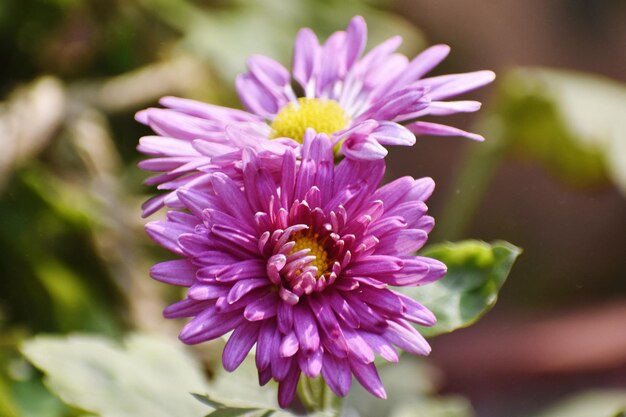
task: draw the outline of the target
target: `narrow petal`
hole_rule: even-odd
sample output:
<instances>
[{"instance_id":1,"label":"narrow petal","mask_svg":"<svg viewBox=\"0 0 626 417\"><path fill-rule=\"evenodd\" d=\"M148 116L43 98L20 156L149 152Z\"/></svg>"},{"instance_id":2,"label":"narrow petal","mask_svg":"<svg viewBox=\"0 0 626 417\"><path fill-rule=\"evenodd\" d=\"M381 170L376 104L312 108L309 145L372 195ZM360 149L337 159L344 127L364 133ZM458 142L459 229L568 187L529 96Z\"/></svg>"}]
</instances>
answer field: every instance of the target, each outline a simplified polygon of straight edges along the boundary
<instances>
[{"instance_id":1,"label":"narrow petal","mask_svg":"<svg viewBox=\"0 0 626 417\"><path fill-rule=\"evenodd\" d=\"M399 297L400 301L402 304L404 312L403 316L406 320L422 325L427 326L431 326L436 323L436 319L434 314L424 306L418 302L400 293L396 293Z\"/></svg>"},{"instance_id":2,"label":"narrow petal","mask_svg":"<svg viewBox=\"0 0 626 417\"><path fill-rule=\"evenodd\" d=\"M459 136L466 137L473 140L480 141L484 141L484 137L480 135L464 131L460 129L436 123L424 122L418 121L405 126L416 135L446 136Z\"/></svg>"},{"instance_id":3,"label":"narrow petal","mask_svg":"<svg viewBox=\"0 0 626 417\"><path fill-rule=\"evenodd\" d=\"M165 96L158 101L162 105L189 115L209 120L215 120L220 121L224 120L231 121L258 121L257 117L245 111L218 106L193 100L169 96Z\"/></svg>"},{"instance_id":4,"label":"narrow petal","mask_svg":"<svg viewBox=\"0 0 626 417\"><path fill-rule=\"evenodd\" d=\"M346 64L347 68L351 68L363 51L364 50L367 38L367 27L364 19L360 16L354 16L351 20L346 31Z\"/></svg>"},{"instance_id":5,"label":"narrow petal","mask_svg":"<svg viewBox=\"0 0 626 417\"><path fill-rule=\"evenodd\" d=\"M359 316L355 312L347 301L341 296L339 292L335 291L329 291L329 303L333 310L339 317L339 318L349 326L353 328L358 328L360 324Z\"/></svg>"},{"instance_id":6,"label":"narrow petal","mask_svg":"<svg viewBox=\"0 0 626 417\"><path fill-rule=\"evenodd\" d=\"M296 335L297 335L300 347L304 350L307 355L319 349L320 339L317 327L317 324L310 310L301 304L297 304L294 309L294 327Z\"/></svg>"},{"instance_id":7,"label":"narrow petal","mask_svg":"<svg viewBox=\"0 0 626 417\"><path fill-rule=\"evenodd\" d=\"M278 400L279 404L283 409L289 406L293 400L295 394L299 379L301 373L295 361L294 360L286 377L279 383L278 394Z\"/></svg>"},{"instance_id":8,"label":"narrow petal","mask_svg":"<svg viewBox=\"0 0 626 417\"><path fill-rule=\"evenodd\" d=\"M266 286L267 286L271 283L267 279L263 278L254 278L250 279L245 279L235 282L227 297L228 304L232 304L241 299L244 295L248 294L252 290Z\"/></svg>"},{"instance_id":9,"label":"narrow petal","mask_svg":"<svg viewBox=\"0 0 626 417\"><path fill-rule=\"evenodd\" d=\"M309 303L317 321L322 329L324 336L322 339L323 344L330 353L337 357L347 357L349 349L349 347L338 322L329 304L319 297L309 297Z\"/></svg>"},{"instance_id":10,"label":"narrow petal","mask_svg":"<svg viewBox=\"0 0 626 417\"><path fill-rule=\"evenodd\" d=\"M275 380L280 381L286 377L290 370L292 365L296 360L292 357L285 357L280 354L280 347L281 339L280 335L276 332L272 347L270 362L271 360L271 366L272 374Z\"/></svg>"},{"instance_id":11,"label":"narrow petal","mask_svg":"<svg viewBox=\"0 0 626 417\"><path fill-rule=\"evenodd\" d=\"M415 86L423 87L429 89L429 95L432 100L439 100L459 95L483 86L492 82L495 78L495 73L487 70L473 72L460 74L453 74L423 79L416 82Z\"/></svg>"},{"instance_id":12,"label":"narrow petal","mask_svg":"<svg viewBox=\"0 0 626 417\"><path fill-rule=\"evenodd\" d=\"M259 332L256 349L255 361L258 369L265 369L269 367L271 362L271 353L274 335L277 331L276 325L274 320L267 320L262 322Z\"/></svg>"},{"instance_id":13,"label":"narrow petal","mask_svg":"<svg viewBox=\"0 0 626 417\"><path fill-rule=\"evenodd\" d=\"M403 263L401 259L394 256L382 255L373 255L363 259L352 263L348 269L343 272L348 276L385 274L398 271L402 269Z\"/></svg>"},{"instance_id":14,"label":"narrow petal","mask_svg":"<svg viewBox=\"0 0 626 417\"><path fill-rule=\"evenodd\" d=\"M450 51L450 47L442 44L432 46L422 52L409 63L402 73L399 74L392 82L387 85L386 90L391 92L417 81L434 68L447 57Z\"/></svg>"},{"instance_id":15,"label":"narrow petal","mask_svg":"<svg viewBox=\"0 0 626 417\"><path fill-rule=\"evenodd\" d=\"M259 385L262 386L266 385L272 378L272 371L270 367L263 369L259 368L258 375L258 377Z\"/></svg>"},{"instance_id":16,"label":"narrow petal","mask_svg":"<svg viewBox=\"0 0 626 417\"><path fill-rule=\"evenodd\" d=\"M428 235L425 231L416 229L408 229L406 230L401 230L391 233L387 236L381 237L377 252L379 254L384 254L407 255L415 252L423 247L427 240Z\"/></svg>"},{"instance_id":17,"label":"narrow petal","mask_svg":"<svg viewBox=\"0 0 626 417\"><path fill-rule=\"evenodd\" d=\"M240 312L232 312L223 314L217 313L215 309L206 309L184 326L179 336L180 340L187 344L195 344L214 339L223 335L234 329L245 320Z\"/></svg>"},{"instance_id":18,"label":"narrow petal","mask_svg":"<svg viewBox=\"0 0 626 417\"><path fill-rule=\"evenodd\" d=\"M181 260L175 260L159 263L153 266L150 270L150 275L153 279L173 285L187 287L191 286L195 281L196 268L188 259L183 259Z\"/></svg>"},{"instance_id":19,"label":"narrow petal","mask_svg":"<svg viewBox=\"0 0 626 417\"><path fill-rule=\"evenodd\" d=\"M279 299L275 292L271 292L263 297L248 304L244 311L244 316L247 320L252 321L266 320L277 315L277 307Z\"/></svg>"},{"instance_id":20,"label":"narrow petal","mask_svg":"<svg viewBox=\"0 0 626 417\"><path fill-rule=\"evenodd\" d=\"M293 68L292 70L294 79L306 90L307 86L313 75L317 66L317 62L320 52L319 42L313 31L307 28L299 30L294 46L293 63Z\"/></svg>"},{"instance_id":21,"label":"narrow petal","mask_svg":"<svg viewBox=\"0 0 626 417\"><path fill-rule=\"evenodd\" d=\"M148 235L154 242L168 250L178 255L183 256L184 254L178 242L179 237L184 234L192 232L193 230L186 226L169 222L155 221L146 224L145 228Z\"/></svg>"},{"instance_id":22,"label":"narrow petal","mask_svg":"<svg viewBox=\"0 0 626 417\"><path fill-rule=\"evenodd\" d=\"M368 343L355 331L349 328L343 327L342 329L349 347L350 347L350 357L355 359L365 364L374 362L375 357L374 352Z\"/></svg>"},{"instance_id":23,"label":"narrow petal","mask_svg":"<svg viewBox=\"0 0 626 417\"><path fill-rule=\"evenodd\" d=\"M418 355L427 355L430 353L431 349L428 343L421 334L410 325L405 323L401 324L393 321L388 321L388 328L383 334L385 338L397 346L404 351Z\"/></svg>"},{"instance_id":24,"label":"narrow petal","mask_svg":"<svg viewBox=\"0 0 626 417\"><path fill-rule=\"evenodd\" d=\"M377 334L369 332L361 331L359 333L362 338L367 342L372 349L382 357L390 362L398 362L399 358L398 354L391 344L383 337Z\"/></svg>"},{"instance_id":25,"label":"narrow petal","mask_svg":"<svg viewBox=\"0 0 626 417\"><path fill-rule=\"evenodd\" d=\"M382 399L386 399L387 395L376 369L373 363L365 364L354 359L349 360L350 367L356 378L366 390L375 396Z\"/></svg>"},{"instance_id":26,"label":"narrow petal","mask_svg":"<svg viewBox=\"0 0 626 417\"><path fill-rule=\"evenodd\" d=\"M392 122L383 121L372 133L371 135L380 145L388 145L411 146L415 144L415 136L412 132L402 125Z\"/></svg>"},{"instance_id":27,"label":"narrow petal","mask_svg":"<svg viewBox=\"0 0 626 417\"><path fill-rule=\"evenodd\" d=\"M268 57L260 55L253 55L248 58L247 64L250 72L259 81L264 84L272 84L278 87L283 87L289 84L290 80L290 74L280 63Z\"/></svg>"},{"instance_id":28,"label":"narrow petal","mask_svg":"<svg viewBox=\"0 0 626 417\"><path fill-rule=\"evenodd\" d=\"M230 372L234 371L243 361L252 347L256 342L260 326L257 323L245 322L235 328L224 348L222 358L222 362L225 369Z\"/></svg>"},{"instance_id":29,"label":"narrow petal","mask_svg":"<svg viewBox=\"0 0 626 417\"><path fill-rule=\"evenodd\" d=\"M190 141L179 139L156 136L144 136L139 141L137 148L138 151L148 155L159 156L199 156L198 152L194 150Z\"/></svg>"},{"instance_id":30,"label":"narrow petal","mask_svg":"<svg viewBox=\"0 0 626 417\"><path fill-rule=\"evenodd\" d=\"M348 158L355 160L371 161L382 160L387 155L388 151L373 137L357 137L353 136L344 141L341 148L342 153Z\"/></svg>"},{"instance_id":31,"label":"narrow petal","mask_svg":"<svg viewBox=\"0 0 626 417\"><path fill-rule=\"evenodd\" d=\"M170 305L164 309L163 313L164 317L169 318L175 318L190 317L195 316L205 310L213 308L214 301L199 301L187 298L184 299Z\"/></svg>"},{"instance_id":32,"label":"narrow petal","mask_svg":"<svg viewBox=\"0 0 626 417\"><path fill-rule=\"evenodd\" d=\"M316 378L320 374L322 367L322 359L323 353L322 349L319 349L306 356L301 352L299 353L297 358L300 368L305 375L310 378Z\"/></svg>"},{"instance_id":33,"label":"narrow petal","mask_svg":"<svg viewBox=\"0 0 626 417\"><path fill-rule=\"evenodd\" d=\"M428 114L436 116L444 116L459 113L475 112L481 109L481 103L477 101L467 100L465 101L431 101L431 102L428 108Z\"/></svg>"},{"instance_id":34,"label":"narrow petal","mask_svg":"<svg viewBox=\"0 0 626 417\"><path fill-rule=\"evenodd\" d=\"M280 355L285 358L294 356L298 351L300 346L295 332L292 331L282 338L280 346Z\"/></svg>"},{"instance_id":35,"label":"narrow petal","mask_svg":"<svg viewBox=\"0 0 626 417\"><path fill-rule=\"evenodd\" d=\"M243 105L251 112L264 118L268 119L273 117L278 112L280 105L272 94L252 76L248 74L242 74L237 77L236 82L236 88L240 99Z\"/></svg>"},{"instance_id":36,"label":"narrow petal","mask_svg":"<svg viewBox=\"0 0 626 417\"><path fill-rule=\"evenodd\" d=\"M182 188L177 191L178 197L189 210L193 212L196 216L201 217L204 211L213 207L213 200L211 196L206 193L193 189L187 188Z\"/></svg>"},{"instance_id":37,"label":"narrow petal","mask_svg":"<svg viewBox=\"0 0 626 417\"><path fill-rule=\"evenodd\" d=\"M225 286L210 284L206 284L198 283L191 286L187 293L188 297L195 300L214 300L220 297L224 297L228 294L229 288Z\"/></svg>"},{"instance_id":38,"label":"narrow petal","mask_svg":"<svg viewBox=\"0 0 626 417\"><path fill-rule=\"evenodd\" d=\"M293 307L290 303L283 302L278 305L278 317L277 315L278 323L278 327L281 333L286 334L292 331L293 325Z\"/></svg>"},{"instance_id":39,"label":"narrow petal","mask_svg":"<svg viewBox=\"0 0 626 417\"><path fill-rule=\"evenodd\" d=\"M148 217L153 214L164 206L164 202L167 197L173 193L169 193L164 195L158 195L151 198L144 202L141 207L142 209L142 217L144 218Z\"/></svg>"},{"instance_id":40,"label":"narrow petal","mask_svg":"<svg viewBox=\"0 0 626 417\"><path fill-rule=\"evenodd\" d=\"M296 170L296 158L292 149L288 149L283 156L281 181L280 183L281 203L283 208L287 208L292 204L297 173Z\"/></svg>"},{"instance_id":41,"label":"narrow petal","mask_svg":"<svg viewBox=\"0 0 626 417\"><path fill-rule=\"evenodd\" d=\"M341 397L346 396L350 390L352 382L352 378L349 364L347 359L337 358L325 351L323 358L322 374L328 385L334 393Z\"/></svg>"},{"instance_id":42,"label":"narrow petal","mask_svg":"<svg viewBox=\"0 0 626 417\"><path fill-rule=\"evenodd\" d=\"M346 45L345 41L346 33L340 31L332 34L328 39L322 48L319 67L318 76L316 80L316 92L317 96L325 96L335 83L341 79L345 74L346 68L345 56Z\"/></svg>"}]
</instances>

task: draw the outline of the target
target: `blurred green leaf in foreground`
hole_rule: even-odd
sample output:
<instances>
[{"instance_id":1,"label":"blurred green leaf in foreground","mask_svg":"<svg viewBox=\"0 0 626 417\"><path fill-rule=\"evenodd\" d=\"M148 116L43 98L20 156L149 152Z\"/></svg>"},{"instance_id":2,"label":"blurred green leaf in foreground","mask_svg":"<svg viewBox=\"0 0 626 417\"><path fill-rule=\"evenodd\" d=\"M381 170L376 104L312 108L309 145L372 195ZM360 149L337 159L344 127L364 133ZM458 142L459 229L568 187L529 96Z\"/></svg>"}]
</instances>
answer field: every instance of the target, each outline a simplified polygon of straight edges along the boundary
<instances>
[{"instance_id":1,"label":"blurred green leaf in foreground","mask_svg":"<svg viewBox=\"0 0 626 417\"><path fill-rule=\"evenodd\" d=\"M197 361L176 345L158 338L134 335L127 338L123 347L104 337L76 335L67 337L38 336L25 343L22 350L26 357L46 374L45 382L49 389L57 394L66 403L103 417L149 417L204 416L206 408L195 399L188 393L205 391L208 386Z\"/></svg>"}]
</instances>

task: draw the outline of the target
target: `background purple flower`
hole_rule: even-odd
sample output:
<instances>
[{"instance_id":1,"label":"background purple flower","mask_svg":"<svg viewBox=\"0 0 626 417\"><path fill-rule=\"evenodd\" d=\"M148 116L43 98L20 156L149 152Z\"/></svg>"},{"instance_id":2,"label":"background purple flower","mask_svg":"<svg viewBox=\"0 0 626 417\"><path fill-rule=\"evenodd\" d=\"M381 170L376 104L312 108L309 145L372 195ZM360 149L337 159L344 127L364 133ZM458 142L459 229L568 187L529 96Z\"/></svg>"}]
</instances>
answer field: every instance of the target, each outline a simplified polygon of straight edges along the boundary
<instances>
[{"instance_id":1,"label":"background purple flower","mask_svg":"<svg viewBox=\"0 0 626 417\"><path fill-rule=\"evenodd\" d=\"M413 134L458 135L482 141L482 136L443 125L415 120L426 115L439 116L479 110L481 103L474 101L443 101L448 98L462 94L491 82L495 76L493 72L486 71L421 78L435 67L448 55L450 48L445 45L437 45L427 49L410 61L403 55L394 52L401 43L401 37L394 37L380 44L363 56L368 30L363 17L355 16L344 31L334 32L322 46L311 29L301 29L295 41L292 74L275 60L262 56L252 56L248 61L248 73L238 76L237 89L241 100L249 111L267 120L271 128L270 137L290 137L301 141L304 131L310 127L331 137L333 144L341 144L341 152L350 158L370 160L383 158L387 153L383 145L412 145L416 139ZM292 87L292 78L303 91L303 97L299 97Z\"/></svg>"},{"instance_id":2,"label":"background purple flower","mask_svg":"<svg viewBox=\"0 0 626 417\"><path fill-rule=\"evenodd\" d=\"M330 137L336 151L352 159L373 160L385 157L387 145L413 146L416 135L459 135L482 141L481 136L441 124L419 121L422 116L442 116L456 113L477 111L481 105L476 101L443 101L489 83L495 78L493 72L486 71L422 78L446 57L450 48L445 45L436 45L426 50L410 61L403 55L394 52L401 42L401 37L391 38L362 56L366 43L367 31L364 19L356 15L345 30L336 32L321 46L311 29L302 29L296 39L291 73L278 62L263 56L251 56L248 61L248 72L239 76L236 85L241 100L248 112L172 97L164 97L160 102L166 109L150 108L137 113L137 120L151 127L160 136L148 136L141 139L138 149L152 158L140 163L142 169L163 173L149 179L146 183L164 190L175 190L191 181L204 182L207 178L202 174L217 169L232 171L240 161L242 148L247 146L281 155L286 147L294 147L301 143L306 129L311 128ZM144 205L144 216L149 215L167 203L171 207L180 207L176 192L152 198ZM293 82L299 86L297 93L292 86Z\"/></svg>"},{"instance_id":3,"label":"background purple flower","mask_svg":"<svg viewBox=\"0 0 626 417\"><path fill-rule=\"evenodd\" d=\"M217 172L209 174L211 186L207 191L186 187L178 191L180 200L189 211L169 211L166 221L149 222L146 229L154 241L183 258L154 265L150 273L156 280L189 288L186 298L164 309L166 318L193 317L180 333L182 342L193 344L213 339L233 331L223 351L223 365L228 371L237 368L256 343L256 363L261 385L273 379L279 382L279 403L284 407L292 401L301 372L312 378L321 374L336 395L344 396L349 392L353 375L372 394L384 398L386 394L374 365L375 353L392 362L399 359L394 347L423 356L430 351L429 345L410 323L428 326L436 322L433 314L417 302L392 290L392 286L417 286L432 282L445 274L446 266L433 259L411 255L425 243L434 223L424 203L435 186L430 178L415 180L406 176L377 189L384 170L384 161L355 161L347 158L335 167L331 142L326 135L309 130L305 135L300 163L292 149L287 149L282 160L282 175L278 181L268 170L267 161L248 148L243 153L242 187L225 174Z\"/></svg>"}]
</instances>

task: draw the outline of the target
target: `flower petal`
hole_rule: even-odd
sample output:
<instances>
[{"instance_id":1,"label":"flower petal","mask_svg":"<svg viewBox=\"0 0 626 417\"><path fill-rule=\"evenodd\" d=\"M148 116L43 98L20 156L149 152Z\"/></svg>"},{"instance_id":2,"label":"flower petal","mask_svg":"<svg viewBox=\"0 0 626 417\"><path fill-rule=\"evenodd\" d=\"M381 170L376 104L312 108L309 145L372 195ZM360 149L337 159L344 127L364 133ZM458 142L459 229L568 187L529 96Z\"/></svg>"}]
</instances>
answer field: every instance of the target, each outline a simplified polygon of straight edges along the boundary
<instances>
[{"instance_id":1,"label":"flower petal","mask_svg":"<svg viewBox=\"0 0 626 417\"><path fill-rule=\"evenodd\" d=\"M225 369L230 372L234 371L243 361L254 344L256 343L260 327L257 323L245 322L235 328L224 348L222 358L222 362Z\"/></svg>"},{"instance_id":2,"label":"flower petal","mask_svg":"<svg viewBox=\"0 0 626 417\"><path fill-rule=\"evenodd\" d=\"M416 135L446 136L461 136L478 141L484 141L484 137L480 135L464 131L460 129L436 123L424 122L419 121L407 125L407 128Z\"/></svg>"}]
</instances>

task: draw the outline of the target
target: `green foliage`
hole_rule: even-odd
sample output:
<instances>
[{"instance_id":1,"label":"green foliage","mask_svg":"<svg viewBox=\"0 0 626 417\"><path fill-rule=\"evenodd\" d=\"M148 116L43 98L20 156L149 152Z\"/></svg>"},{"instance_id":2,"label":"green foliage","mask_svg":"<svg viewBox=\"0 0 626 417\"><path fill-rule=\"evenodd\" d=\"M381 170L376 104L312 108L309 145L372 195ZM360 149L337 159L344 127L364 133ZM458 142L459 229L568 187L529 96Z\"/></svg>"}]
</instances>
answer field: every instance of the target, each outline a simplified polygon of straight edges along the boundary
<instances>
[{"instance_id":1,"label":"green foliage","mask_svg":"<svg viewBox=\"0 0 626 417\"><path fill-rule=\"evenodd\" d=\"M10 277L20 277L19 280L0 280L0 298L10 319L15 318L34 329L52 331L91 330L111 334L117 331L116 317L105 309L104 305L115 293L107 279L104 267L90 242L93 218L88 216L84 191L56 179L50 171L35 166L17 173L4 194L0 195L0 266ZM92 280L83 280L83 276L89 276Z\"/></svg>"},{"instance_id":2,"label":"green foliage","mask_svg":"<svg viewBox=\"0 0 626 417\"><path fill-rule=\"evenodd\" d=\"M204 391L207 386L199 364L181 348L174 344L158 338L134 335L127 338L122 346L108 339L97 336L74 335L67 337L38 336L23 344L23 353L31 362L46 374L45 384L66 403L104 417L135 417L148 416L153 417L204 416L204 407L188 393L194 391Z\"/></svg>"},{"instance_id":3,"label":"green foliage","mask_svg":"<svg viewBox=\"0 0 626 417\"><path fill-rule=\"evenodd\" d=\"M203 416L207 414L207 407L215 409L208 415L215 417L239 416L258 417L290 417L294 415L279 409L276 401L276 390L274 386L260 387L257 382L256 370L253 361L246 361L236 372L228 373L221 369L215 371L213 381L207 381L202 371L202 365L186 351L179 342L159 337L135 334L127 336L121 344L103 337L76 334L68 337L48 336L37 336L25 342L22 348L24 355L45 374L44 383L67 404L103 417L156 417ZM324 417L328 414L316 413L310 417Z\"/></svg>"},{"instance_id":4,"label":"green foliage","mask_svg":"<svg viewBox=\"0 0 626 417\"><path fill-rule=\"evenodd\" d=\"M626 123L623 117L623 110L626 106L626 86L602 77L562 70L533 68L522 68L514 71L506 77L499 91L491 126L495 135L505 141L514 151L539 161L563 180L577 186L589 186L606 182L608 177L626 193Z\"/></svg>"},{"instance_id":5,"label":"green foliage","mask_svg":"<svg viewBox=\"0 0 626 417\"><path fill-rule=\"evenodd\" d=\"M359 0L309 0L294 2L287 2L280 0L266 0L262 2L251 0L230 1L226 7L206 8L200 7L189 1L175 0L139 0L148 12L153 13L183 34L182 47L196 56L207 59L222 78L230 80L238 73L244 70L246 57L252 54L264 54L286 64L290 62L294 38L300 27L311 26L321 38L345 26L349 19L355 14L362 14L367 20L370 33L370 44L375 44L388 37L395 35L403 35L406 43L405 48L413 52L424 45L421 33L413 26L399 16L374 8Z\"/></svg>"},{"instance_id":6,"label":"green foliage","mask_svg":"<svg viewBox=\"0 0 626 417\"><path fill-rule=\"evenodd\" d=\"M8 391L6 384L0 378L0 415L7 417L19 417L18 411Z\"/></svg>"},{"instance_id":7,"label":"green foliage","mask_svg":"<svg viewBox=\"0 0 626 417\"><path fill-rule=\"evenodd\" d=\"M420 332L426 336L431 337L467 326L473 323L495 305L498 292L506 279L514 262L521 250L507 242L496 242L492 244L470 240L457 243L447 243L431 246L420 254L437 259L445 263L449 269L447 275L435 283L421 287L403 288L396 289L423 303L436 315L438 321L435 326L429 328L419 327Z\"/></svg>"},{"instance_id":8,"label":"green foliage","mask_svg":"<svg viewBox=\"0 0 626 417\"><path fill-rule=\"evenodd\" d=\"M4 327L0 311L0 417L69 417L69 409L43 386L40 376L24 359L19 353L18 346L25 337L24 330Z\"/></svg>"}]
</instances>

